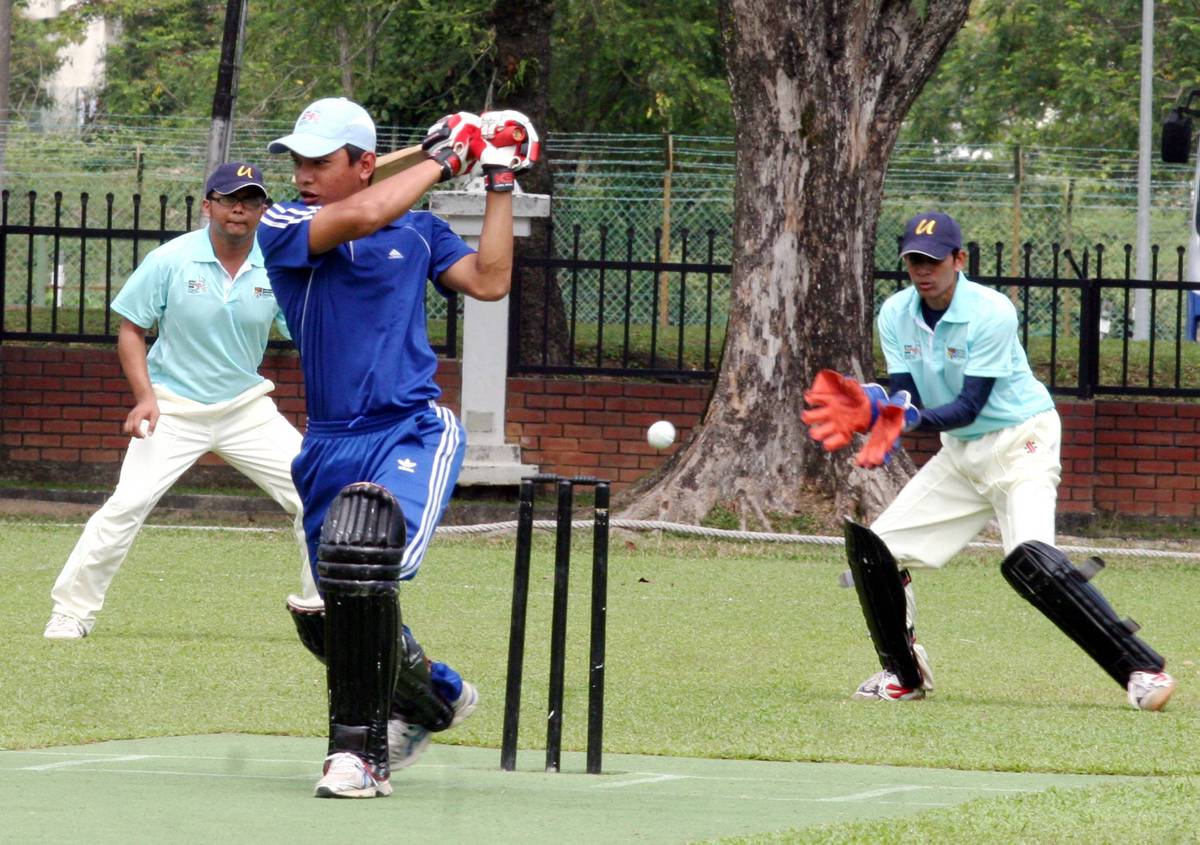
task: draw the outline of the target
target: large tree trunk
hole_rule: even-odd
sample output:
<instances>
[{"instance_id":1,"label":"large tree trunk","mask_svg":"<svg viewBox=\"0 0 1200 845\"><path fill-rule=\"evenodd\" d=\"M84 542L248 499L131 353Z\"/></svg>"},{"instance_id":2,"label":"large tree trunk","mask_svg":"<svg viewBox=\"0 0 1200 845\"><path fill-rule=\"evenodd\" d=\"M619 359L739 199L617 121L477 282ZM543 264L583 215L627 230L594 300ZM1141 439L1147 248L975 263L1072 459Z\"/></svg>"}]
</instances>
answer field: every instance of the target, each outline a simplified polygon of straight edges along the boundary
<instances>
[{"instance_id":1,"label":"large tree trunk","mask_svg":"<svg viewBox=\"0 0 1200 845\"><path fill-rule=\"evenodd\" d=\"M815 495L833 498L836 512L870 519L911 473L911 462L902 457L886 470L862 471L853 467L853 447L831 456L812 443L800 419L803 391L817 370L828 367L864 380L872 377L873 249L886 166L903 118L949 42L966 20L969 0L823 0L780 3L773 0L721 0L721 14L736 126L735 250L728 332L722 363L706 415L687 445L655 476L638 485L625 516L696 522L718 503L767 526L773 514L797 513Z\"/></svg>"},{"instance_id":2,"label":"large tree trunk","mask_svg":"<svg viewBox=\"0 0 1200 845\"><path fill-rule=\"evenodd\" d=\"M541 136L541 163L518 178L521 189L529 193L553 194L553 182L550 160L553 151L546 142L549 113L550 35L555 4L552 0L495 0L490 21L495 31L496 59L494 82L496 102L492 107L518 110L529 116ZM525 265L514 279L514 285L520 285L514 301L519 302L518 329L519 354L522 361L541 363L545 346L545 364L559 364L567 362L568 332L563 301L553 270ZM550 220L533 220L530 236L516 240L514 248L517 258L552 258Z\"/></svg>"}]
</instances>

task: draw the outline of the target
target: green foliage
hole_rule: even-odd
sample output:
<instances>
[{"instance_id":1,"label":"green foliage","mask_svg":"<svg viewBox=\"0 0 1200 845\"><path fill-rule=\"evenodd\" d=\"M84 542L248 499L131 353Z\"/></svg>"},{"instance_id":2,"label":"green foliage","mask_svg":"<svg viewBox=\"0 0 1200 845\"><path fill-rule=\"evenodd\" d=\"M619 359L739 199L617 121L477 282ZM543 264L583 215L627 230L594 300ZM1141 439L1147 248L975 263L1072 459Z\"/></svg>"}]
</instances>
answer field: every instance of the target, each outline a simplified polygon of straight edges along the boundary
<instances>
[{"instance_id":1,"label":"green foliage","mask_svg":"<svg viewBox=\"0 0 1200 845\"><path fill-rule=\"evenodd\" d=\"M82 29L78 21L65 16L50 19L32 20L26 16L29 0L17 0L12 4L11 25L11 54L9 104L13 112L49 105L47 86L51 77L63 63L65 57L59 54L60 48L80 37Z\"/></svg>"},{"instance_id":2,"label":"green foliage","mask_svg":"<svg viewBox=\"0 0 1200 845\"><path fill-rule=\"evenodd\" d=\"M100 99L102 110L111 114L134 115L210 114L224 22L224 4L197 0L165 0L152 4L134 0L86 0L63 14L81 20L103 20L120 24L120 37L107 47L105 57L105 85Z\"/></svg>"},{"instance_id":3,"label":"green foliage","mask_svg":"<svg viewBox=\"0 0 1200 845\"><path fill-rule=\"evenodd\" d=\"M732 133L733 124L715 3L710 0L682 0L672 4L670 14L662 14L662 5L650 0L570 0L560 3L552 38L552 127L575 131L625 131L697 133Z\"/></svg>"},{"instance_id":4,"label":"green foliage","mask_svg":"<svg viewBox=\"0 0 1200 845\"><path fill-rule=\"evenodd\" d=\"M248 5L238 92L237 116L254 120L292 120L303 105L319 96L349 96L365 104L380 124L425 126L451 108L476 109L505 96L505 88L493 89L497 76L513 81L527 77L535 58L521 57L514 72L497 73L490 0L467 0L454 4L453 15L438 0L364 0L352 4L323 0L298 4L281 0L256 0ZM660 4L639 0L564 0L556 5L552 31L551 106L548 129L623 131L732 132L732 118L718 31L716 4L703 0L676 3L665 16ZM121 22L116 41L108 48L101 110L110 115L204 117L211 112L224 27L225 3L200 0L168 0L148 5L140 0L86 0L61 16L62 24L78 28L89 19ZM35 61L33 45L17 50L27 64Z\"/></svg>"},{"instance_id":5,"label":"green foliage","mask_svg":"<svg viewBox=\"0 0 1200 845\"><path fill-rule=\"evenodd\" d=\"M454 4L453 15L437 0L373 0L349 4L328 1L300 4L267 0L253 7L248 26L243 77L240 90L248 116L292 120L305 103L322 96L348 96L364 104L379 124L427 126L450 109L482 110L490 74L491 35L485 19L491 4L485 0L467 0ZM324 33L324 37L296 39L297 32Z\"/></svg>"},{"instance_id":6,"label":"green foliage","mask_svg":"<svg viewBox=\"0 0 1200 845\"><path fill-rule=\"evenodd\" d=\"M1134 149L1137 145L1141 46L1141 0L1067 0L1053 4L1033 0L975 0L971 17L956 37L909 114L903 135L904 139L975 143L1014 142L1083 147L1101 145ZM1173 103L1179 94L1200 83L1200 29L1192 0L1159 0L1155 5L1154 99L1156 115Z\"/></svg>"}]
</instances>

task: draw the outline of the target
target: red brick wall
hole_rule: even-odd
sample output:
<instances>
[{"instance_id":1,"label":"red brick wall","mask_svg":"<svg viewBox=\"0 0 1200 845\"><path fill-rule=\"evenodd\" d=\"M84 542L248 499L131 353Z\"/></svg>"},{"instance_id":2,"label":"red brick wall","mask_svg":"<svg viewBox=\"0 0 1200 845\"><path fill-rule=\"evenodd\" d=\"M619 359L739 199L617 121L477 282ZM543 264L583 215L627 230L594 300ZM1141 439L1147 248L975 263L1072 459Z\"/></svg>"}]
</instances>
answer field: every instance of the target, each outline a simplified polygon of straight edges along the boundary
<instances>
[{"instance_id":1,"label":"red brick wall","mask_svg":"<svg viewBox=\"0 0 1200 845\"><path fill-rule=\"evenodd\" d=\"M0 478L114 484L127 440L119 430L131 402L114 350L80 347L0 345ZM1200 503L1200 404L1164 402L1059 402L1064 425L1063 480L1060 489L1060 512L1081 514L1098 512L1157 517L1197 517ZM510 378L506 438L522 445L524 461L561 474L603 474L621 487L660 465L677 446L659 453L644 442L645 429L658 418L671 419L683 442L704 411L709 387L703 384L667 384L599 379ZM301 377L294 354L268 355L261 371L276 383L275 400L293 422L303 427L304 409ZM438 376L446 404L459 411L461 377L458 361L442 361ZM208 455L194 475L197 480L239 481L217 458ZM936 436L905 437L905 445L920 465L938 448Z\"/></svg>"},{"instance_id":2,"label":"red brick wall","mask_svg":"<svg viewBox=\"0 0 1200 845\"><path fill-rule=\"evenodd\" d=\"M521 445L523 462L538 465L542 471L570 475L597 475L614 480L614 489L619 489L660 465L684 441L704 411L710 389L708 384L676 385L606 380L514 378L508 380L506 439ZM677 428L676 445L660 452L646 444L646 429L659 418L671 420Z\"/></svg>"}]
</instances>

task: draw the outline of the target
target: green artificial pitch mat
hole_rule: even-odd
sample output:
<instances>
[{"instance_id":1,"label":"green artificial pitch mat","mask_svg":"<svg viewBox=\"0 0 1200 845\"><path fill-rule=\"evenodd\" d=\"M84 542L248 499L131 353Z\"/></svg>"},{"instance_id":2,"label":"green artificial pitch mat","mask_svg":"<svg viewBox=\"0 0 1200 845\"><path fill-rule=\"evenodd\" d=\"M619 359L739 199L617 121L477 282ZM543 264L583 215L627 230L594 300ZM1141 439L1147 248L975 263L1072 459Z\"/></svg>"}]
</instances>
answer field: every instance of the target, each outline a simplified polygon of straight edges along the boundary
<instances>
[{"instance_id":1,"label":"green artificial pitch mat","mask_svg":"<svg viewBox=\"0 0 1200 845\"><path fill-rule=\"evenodd\" d=\"M29 843L71 840L93 843L317 843L360 842L569 843L683 843L805 826L912 814L977 798L998 798L1055 787L1080 787L1120 778L1079 775L1013 773L855 765L605 755L603 775L585 775L582 753L564 753L560 774L543 772L544 752L521 751L516 772L500 771L498 750L434 744L418 765L393 775L394 795L380 800L322 800L311 797L326 744L321 739L247 735L207 735L103 742L89 745L0 752L0 787L5 795L1 841Z\"/></svg>"}]
</instances>

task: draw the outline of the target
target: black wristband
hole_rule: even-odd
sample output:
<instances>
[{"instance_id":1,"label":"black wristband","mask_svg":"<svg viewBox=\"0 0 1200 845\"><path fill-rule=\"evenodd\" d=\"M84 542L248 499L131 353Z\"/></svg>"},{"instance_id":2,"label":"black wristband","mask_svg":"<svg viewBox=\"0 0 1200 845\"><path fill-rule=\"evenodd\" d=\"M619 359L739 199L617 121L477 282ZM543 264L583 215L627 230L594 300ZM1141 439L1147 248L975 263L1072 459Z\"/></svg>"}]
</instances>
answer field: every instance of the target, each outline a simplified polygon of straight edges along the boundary
<instances>
[{"instance_id":1,"label":"black wristband","mask_svg":"<svg viewBox=\"0 0 1200 845\"><path fill-rule=\"evenodd\" d=\"M515 175L513 170L507 167L491 165L483 168L485 190L496 192L510 192L514 190L515 182Z\"/></svg>"},{"instance_id":2,"label":"black wristband","mask_svg":"<svg viewBox=\"0 0 1200 845\"><path fill-rule=\"evenodd\" d=\"M444 182L458 175L463 168L463 162L459 155L453 149L449 147L433 153L428 153L429 158L439 163L442 169L442 174L438 182Z\"/></svg>"}]
</instances>

